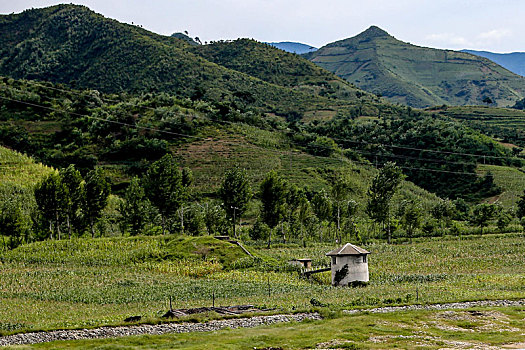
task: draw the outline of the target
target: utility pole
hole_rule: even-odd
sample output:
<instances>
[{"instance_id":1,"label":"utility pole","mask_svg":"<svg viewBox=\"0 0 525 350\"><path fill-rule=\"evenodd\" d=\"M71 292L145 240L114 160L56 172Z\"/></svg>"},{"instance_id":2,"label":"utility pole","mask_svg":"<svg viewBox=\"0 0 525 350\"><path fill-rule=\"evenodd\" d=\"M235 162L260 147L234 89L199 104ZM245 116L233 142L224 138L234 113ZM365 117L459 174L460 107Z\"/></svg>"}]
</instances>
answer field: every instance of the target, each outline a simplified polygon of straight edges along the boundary
<instances>
[{"instance_id":1,"label":"utility pole","mask_svg":"<svg viewBox=\"0 0 525 350\"><path fill-rule=\"evenodd\" d=\"M236 229L236 210L237 210L240 208L233 206L230 207L234 210L233 211L234 216L233 225L234 237L237 238Z\"/></svg>"}]
</instances>

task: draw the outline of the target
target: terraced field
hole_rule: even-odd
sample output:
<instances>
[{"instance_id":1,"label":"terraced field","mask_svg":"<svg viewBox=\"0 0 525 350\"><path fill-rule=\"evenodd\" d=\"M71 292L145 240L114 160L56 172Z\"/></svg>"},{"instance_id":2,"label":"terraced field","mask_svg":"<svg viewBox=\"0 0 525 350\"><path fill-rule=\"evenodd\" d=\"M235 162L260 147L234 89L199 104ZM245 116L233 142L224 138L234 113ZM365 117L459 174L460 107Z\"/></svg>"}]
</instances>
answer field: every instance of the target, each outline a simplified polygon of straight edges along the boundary
<instances>
[{"instance_id":1,"label":"terraced field","mask_svg":"<svg viewBox=\"0 0 525 350\"><path fill-rule=\"evenodd\" d=\"M471 127L511 145L509 147L515 145L522 148L525 147L525 111L508 108L499 108L476 106L468 106L464 107L448 107L442 110L437 110L441 114L446 115L455 119L466 123Z\"/></svg>"}]
</instances>

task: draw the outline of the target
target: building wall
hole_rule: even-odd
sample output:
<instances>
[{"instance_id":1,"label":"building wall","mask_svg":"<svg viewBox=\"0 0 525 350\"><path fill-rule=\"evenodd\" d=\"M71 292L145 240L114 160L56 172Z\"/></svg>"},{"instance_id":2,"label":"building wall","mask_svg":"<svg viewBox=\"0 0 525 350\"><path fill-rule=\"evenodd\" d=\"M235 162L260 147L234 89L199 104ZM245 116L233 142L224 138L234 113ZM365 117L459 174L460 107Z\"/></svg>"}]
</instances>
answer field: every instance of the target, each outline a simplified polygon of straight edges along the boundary
<instances>
[{"instance_id":1,"label":"building wall","mask_svg":"<svg viewBox=\"0 0 525 350\"><path fill-rule=\"evenodd\" d=\"M332 284L335 285L336 272L341 270L348 263L348 271L346 276L340 281L338 285L346 285L351 282L356 281L367 282L369 281L368 260L367 255L349 255L345 256L332 256L331 266ZM363 261L363 257L365 257L365 262ZM336 259L334 264L334 258Z\"/></svg>"}]
</instances>

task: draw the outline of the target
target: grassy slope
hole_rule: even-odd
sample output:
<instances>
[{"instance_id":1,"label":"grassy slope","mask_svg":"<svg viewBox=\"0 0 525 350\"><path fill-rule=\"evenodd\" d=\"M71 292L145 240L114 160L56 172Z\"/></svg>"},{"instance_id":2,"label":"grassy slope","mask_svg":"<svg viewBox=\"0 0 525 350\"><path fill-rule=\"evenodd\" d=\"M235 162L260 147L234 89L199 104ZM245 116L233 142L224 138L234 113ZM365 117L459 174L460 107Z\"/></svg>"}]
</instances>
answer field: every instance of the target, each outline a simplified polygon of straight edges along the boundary
<instances>
[{"instance_id":1,"label":"grassy slope","mask_svg":"<svg viewBox=\"0 0 525 350\"><path fill-rule=\"evenodd\" d=\"M376 93L380 93L394 101L417 107L446 104L454 105L481 104L484 97L489 97L502 106L510 105L525 95L524 78L514 74L489 60L464 53L420 47L399 41L377 27L372 27L355 37L329 44L306 56L312 61L353 83L364 90Z\"/></svg>"},{"instance_id":2,"label":"grassy slope","mask_svg":"<svg viewBox=\"0 0 525 350\"><path fill-rule=\"evenodd\" d=\"M334 309L386 305L393 303L414 303L416 287L420 303L430 303L465 300L515 298L525 298L523 287L525 272L524 240L521 235L489 235L481 237L470 236L465 239L445 238L402 245L372 244L364 247L372 253L369 262L372 283L366 288L333 288L325 284L322 275L317 282L300 279L295 272L264 272L260 266L244 269L223 270L220 265L198 258L176 259L165 254L165 248L159 248L159 242L169 241L170 237L99 239L82 241L44 242L21 247L1 255L0 295L3 306L0 310L0 332L14 331L24 329L43 329L81 327L121 323L128 315L143 315L146 319L156 321L160 313L166 310L166 302L172 295L175 308L210 305L214 293L217 305L253 304L264 307L276 307L286 311L311 308L310 299L314 298ZM332 244L312 245L307 248L291 247L254 252L284 263L290 258L305 257L313 258L315 263L326 262L325 253L334 248ZM58 251L55 260L50 251ZM272 297L268 298L268 280ZM177 252L184 250L172 245Z\"/></svg>"},{"instance_id":3,"label":"grassy slope","mask_svg":"<svg viewBox=\"0 0 525 350\"><path fill-rule=\"evenodd\" d=\"M268 171L275 170L289 182L300 187L307 187L312 190L324 189L329 191L333 179L336 174L345 174L349 176L354 191L350 196L360 204L359 209L360 215L364 216L364 209L366 201L366 192L377 170L371 166L367 166L337 157L326 157L314 156L295 149L282 132L271 132L244 125L231 125L223 129L214 129L211 139L197 141L186 144L174 150L181 164L190 168L194 174L194 189L201 193L212 193L218 189L224 176L226 170L236 165L246 169L253 189L257 191L260 183ZM439 197L420 188L409 182L404 182L396 198L397 204L404 198L417 198L428 211L437 201Z\"/></svg>"},{"instance_id":4,"label":"grassy slope","mask_svg":"<svg viewBox=\"0 0 525 350\"><path fill-rule=\"evenodd\" d=\"M478 173L484 174L490 171L494 176L494 182L504 190L500 195L488 199L489 202L497 202L501 204L506 208L515 208L518 200L523 194L525 187L525 173L515 168L491 165L478 165Z\"/></svg>"},{"instance_id":5,"label":"grassy slope","mask_svg":"<svg viewBox=\"0 0 525 350\"><path fill-rule=\"evenodd\" d=\"M53 171L52 168L43 165L35 162L33 159L27 156L11 150L7 148L0 146L0 184L15 184L30 187L34 185L45 175Z\"/></svg>"}]
</instances>

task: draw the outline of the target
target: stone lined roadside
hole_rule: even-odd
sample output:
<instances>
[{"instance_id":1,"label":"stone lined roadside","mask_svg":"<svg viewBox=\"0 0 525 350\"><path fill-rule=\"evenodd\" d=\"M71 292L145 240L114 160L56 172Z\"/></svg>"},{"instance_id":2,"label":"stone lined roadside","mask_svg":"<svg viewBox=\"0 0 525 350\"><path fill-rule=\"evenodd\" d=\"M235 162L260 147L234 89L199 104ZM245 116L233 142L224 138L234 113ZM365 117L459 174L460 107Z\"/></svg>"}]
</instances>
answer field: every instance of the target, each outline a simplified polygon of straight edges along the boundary
<instances>
[{"instance_id":1,"label":"stone lined roadside","mask_svg":"<svg viewBox=\"0 0 525 350\"><path fill-rule=\"evenodd\" d=\"M0 337L0 346L31 344L63 340L74 340L121 337L146 334L155 335L170 333L207 332L220 330L226 328L250 328L260 326L293 321L300 322L306 320L318 320L322 317L317 313L300 313L289 315L279 315L257 316L246 318L219 320L214 320L202 323L172 323L153 325L140 325L108 327L103 327L92 329L68 330L60 330L45 332L36 332L17 334L8 336Z\"/></svg>"},{"instance_id":2,"label":"stone lined roadside","mask_svg":"<svg viewBox=\"0 0 525 350\"><path fill-rule=\"evenodd\" d=\"M377 313L386 313L417 310L436 310L459 309L465 309L477 307L508 307L525 306L525 299L521 299L517 300L489 300L465 302L445 303L441 304L417 305L397 306L368 309L343 310L344 313L353 314L364 312Z\"/></svg>"},{"instance_id":3,"label":"stone lined roadside","mask_svg":"<svg viewBox=\"0 0 525 350\"><path fill-rule=\"evenodd\" d=\"M142 325L107 327L103 327L92 329L70 330L59 330L55 331L26 333L0 337L0 346L31 344L63 340L75 340L120 337L145 334L156 335L170 333L207 332L220 330L226 328L251 328L259 326L293 321L300 322L307 319L320 321L321 317L318 313L301 313L290 315L280 315L258 316L237 319L215 320L203 323L171 323L155 325ZM508 307L525 306L525 299L518 300L491 300L437 304L384 307L369 309L343 310L345 314L355 314L364 312L375 313L386 313L419 310L432 310L465 309L480 307Z\"/></svg>"}]
</instances>

